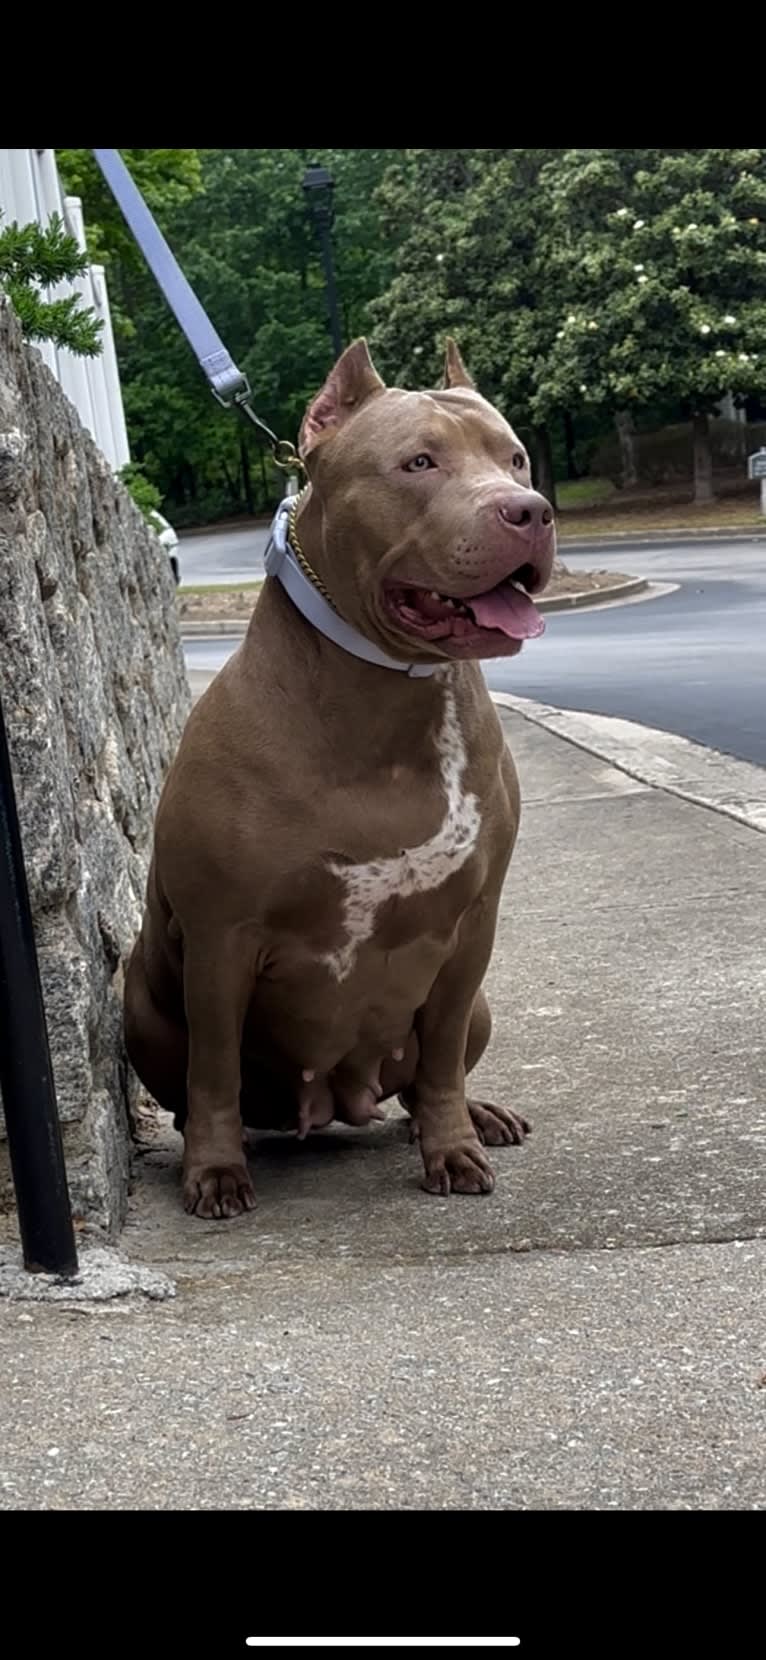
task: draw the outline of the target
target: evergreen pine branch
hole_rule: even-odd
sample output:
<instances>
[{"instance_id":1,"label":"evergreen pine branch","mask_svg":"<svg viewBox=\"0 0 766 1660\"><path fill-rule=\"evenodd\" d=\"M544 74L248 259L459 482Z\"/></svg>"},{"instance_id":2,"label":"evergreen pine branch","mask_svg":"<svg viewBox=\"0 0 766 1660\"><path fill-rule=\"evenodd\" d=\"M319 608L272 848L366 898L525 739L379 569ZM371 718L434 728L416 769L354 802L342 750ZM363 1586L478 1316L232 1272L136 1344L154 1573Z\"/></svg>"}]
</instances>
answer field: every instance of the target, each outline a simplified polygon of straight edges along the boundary
<instances>
[{"instance_id":1,"label":"evergreen pine branch","mask_svg":"<svg viewBox=\"0 0 766 1660\"><path fill-rule=\"evenodd\" d=\"M87 271L88 259L55 214L45 228L34 223L22 226L15 223L0 228L0 290L6 294L19 318L25 337L30 340L49 341L80 356L94 357L102 350L101 335L103 326L92 307L84 306L78 293L55 300L45 300L39 292L64 280L72 280Z\"/></svg>"}]
</instances>

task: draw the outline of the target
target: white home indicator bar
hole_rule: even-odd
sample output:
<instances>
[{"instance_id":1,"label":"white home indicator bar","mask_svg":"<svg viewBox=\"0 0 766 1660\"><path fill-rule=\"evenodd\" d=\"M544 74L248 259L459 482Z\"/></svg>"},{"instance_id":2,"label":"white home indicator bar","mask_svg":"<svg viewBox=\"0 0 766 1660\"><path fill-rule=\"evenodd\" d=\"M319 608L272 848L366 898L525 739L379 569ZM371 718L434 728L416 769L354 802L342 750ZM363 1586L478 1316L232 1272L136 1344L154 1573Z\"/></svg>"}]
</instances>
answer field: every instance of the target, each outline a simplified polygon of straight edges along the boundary
<instances>
[{"instance_id":1,"label":"white home indicator bar","mask_svg":"<svg viewBox=\"0 0 766 1660\"><path fill-rule=\"evenodd\" d=\"M362 1637L281 1637L251 1636L246 1638L246 1646L254 1648L324 1648L328 1647L349 1648L359 1647L391 1649L401 1647L424 1648L496 1648L520 1646L520 1638L515 1636L503 1637L383 1637L376 1636Z\"/></svg>"}]
</instances>

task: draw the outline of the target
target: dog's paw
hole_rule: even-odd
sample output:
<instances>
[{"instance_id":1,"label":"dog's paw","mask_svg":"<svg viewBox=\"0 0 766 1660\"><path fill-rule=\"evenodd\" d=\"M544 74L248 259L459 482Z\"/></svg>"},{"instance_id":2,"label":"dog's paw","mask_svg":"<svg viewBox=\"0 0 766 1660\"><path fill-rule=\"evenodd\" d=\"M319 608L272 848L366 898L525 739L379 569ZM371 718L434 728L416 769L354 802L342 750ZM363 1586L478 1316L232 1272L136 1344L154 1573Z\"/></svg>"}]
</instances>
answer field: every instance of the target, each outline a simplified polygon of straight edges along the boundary
<instances>
[{"instance_id":1,"label":"dog's paw","mask_svg":"<svg viewBox=\"0 0 766 1660\"><path fill-rule=\"evenodd\" d=\"M476 1132L482 1144L490 1146L520 1145L531 1131L531 1126L522 1116L505 1107L468 1099L467 1106Z\"/></svg>"},{"instance_id":2,"label":"dog's paw","mask_svg":"<svg viewBox=\"0 0 766 1660\"><path fill-rule=\"evenodd\" d=\"M183 1197L184 1210L203 1219L231 1218L253 1209L255 1205L255 1195L245 1162L238 1164L192 1167L184 1174Z\"/></svg>"},{"instance_id":3,"label":"dog's paw","mask_svg":"<svg viewBox=\"0 0 766 1660\"><path fill-rule=\"evenodd\" d=\"M494 1173L478 1137L471 1137L445 1148L423 1150L425 1174L421 1185L426 1192L445 1197L452 1192L463 1194L487 1194L493 1191L495 1183Z\"/></svg>"}]
</instances>

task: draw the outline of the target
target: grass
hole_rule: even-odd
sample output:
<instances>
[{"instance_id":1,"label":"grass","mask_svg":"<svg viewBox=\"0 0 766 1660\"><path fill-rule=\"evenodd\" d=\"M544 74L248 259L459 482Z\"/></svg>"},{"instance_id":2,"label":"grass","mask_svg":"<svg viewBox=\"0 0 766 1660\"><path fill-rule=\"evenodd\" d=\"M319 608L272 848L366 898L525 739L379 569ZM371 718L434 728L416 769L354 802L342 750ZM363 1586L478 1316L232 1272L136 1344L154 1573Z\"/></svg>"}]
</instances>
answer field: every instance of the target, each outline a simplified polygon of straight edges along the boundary
<instances>
[{"instance_id":1,"label":"grass","mask_svg":"<svg viewBox=\"0 0 766 1660\"><path fill-rule=\"evenodd\" d=\"M766 530L766 521L755 504L720 501L704 506L696 506L692 503L659 505L625 505L623 509L596 513L580 512L567 518L566 513L557 522L559 541L564 545L568 539L579 539L616 533L629 534L666 530L757 529Z\"/></svg>"},{"instance_id":2,"label":"grass","mask_svg":"<svg viewBox=\"0 0 766 1660\"><path fill-rule=\"evenodd\" d=\"M252 581L224 584L203 584L197 585L181 583L178 590L179 596L183 598L194 595L206 596L211 594L256 591L261 587L264 579L260 578Z\"/></svg>"},{"instance_id":3,"label":"grass","mask_svg":"<svg viewBox=\"0 0 766 1660\"><path fill-rule=\"evenodd\" d=\"M766 520L761 516L758 496L751 487L733 489L722 481L720 497L708 505L698 505L688 499L688 487L666 487L623 495L608 479L596 478L557 483L558 510L557 525L560 543L569 539L612 534L640 534L646 531L732 529L740 528L766 530Z\"/></svg>"},{"instance_id":4,"label":"grass","mask_svg":"<svg viewBox=\"0 0 766 1660\"><path fill-rule=\"evenodd\" d=\"M616 487L609 478L585 478L578 480L569 480L556 483L556 490L559 509L564 512L598 505L609 500L617 494Z\"/></svg>"}]
</instances>

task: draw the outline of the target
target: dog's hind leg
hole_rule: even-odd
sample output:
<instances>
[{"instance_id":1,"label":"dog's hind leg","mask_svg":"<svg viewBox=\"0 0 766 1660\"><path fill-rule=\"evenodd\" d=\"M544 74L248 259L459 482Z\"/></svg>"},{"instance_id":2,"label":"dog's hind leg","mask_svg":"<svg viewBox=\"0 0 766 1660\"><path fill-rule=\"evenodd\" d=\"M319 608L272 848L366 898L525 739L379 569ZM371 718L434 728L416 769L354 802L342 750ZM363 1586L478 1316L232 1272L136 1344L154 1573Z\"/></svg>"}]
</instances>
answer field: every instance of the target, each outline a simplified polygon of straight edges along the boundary
<instances>
[{"instance_id":1,"label":"dog's hind leg","mask_svg":"<svg viewBox=\"0 0 766 1660\"><path fill-rule=\"evenodd\" d=\"M172 1020L158 1008L152 996L146 973L142 936L138 937L131 956L126 975L124 1003L124 1029L128 1057L141 1082L161 1107L175 1115L176 1129L182 1129L186 1113L186 1079L188 1056L188 1040L186 1027Z\"/></svg>"}]
</instances>

